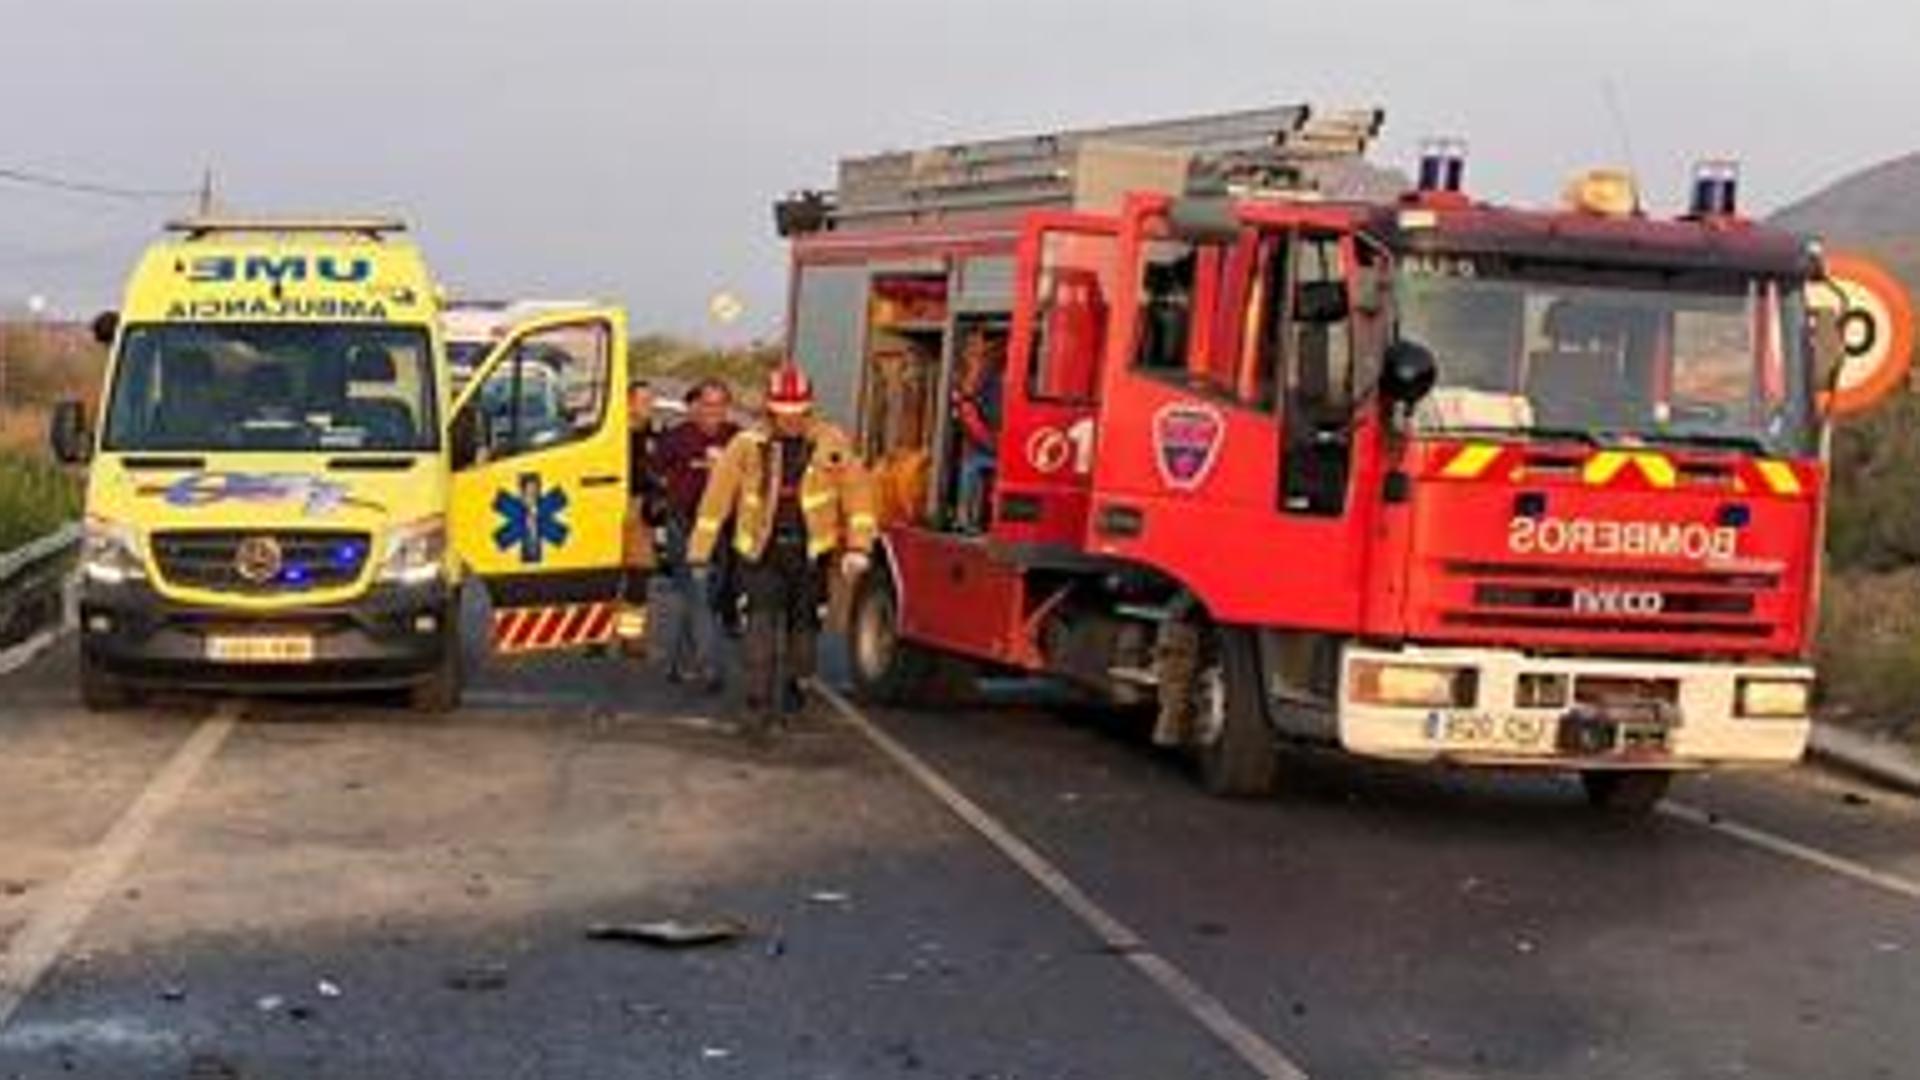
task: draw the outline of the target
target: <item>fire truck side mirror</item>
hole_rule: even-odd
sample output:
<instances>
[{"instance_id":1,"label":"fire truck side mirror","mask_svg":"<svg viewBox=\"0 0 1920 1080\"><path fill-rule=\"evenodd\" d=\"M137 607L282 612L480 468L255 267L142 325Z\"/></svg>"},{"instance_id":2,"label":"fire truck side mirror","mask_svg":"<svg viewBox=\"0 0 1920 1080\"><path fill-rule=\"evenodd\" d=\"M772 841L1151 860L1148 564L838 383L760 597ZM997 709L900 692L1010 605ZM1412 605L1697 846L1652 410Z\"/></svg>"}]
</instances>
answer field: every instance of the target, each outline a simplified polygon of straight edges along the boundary
<instances>
[{"instance_id":1,"label":"fire truck side mirror","mask_svg":"<svg viewBox=\"0 0 1920 1080\"><path fill-rule=\"evenodd\" d=\"M1817 388L1827 391L1834 389L1837 385L1847 358L1847 351L1839 312L1828 308L1814 308L1811 313L1813 353Z\"/></svg>"},{"instance_id":2,"label":"fire truck side mirror","mask_svg":"<svg viewBox=\"0 0 1920 1080\"><path fill-rule=\"evenodd\" d=\"M1241 226L1231 201L1223 197L1192 197L1175 198L1168 210L1168 228L1174 238L1196 244L1232 242L1238 238Z\"/></svg>"},{"instance_id":3,"label":"fire truck side mirror","mask_svg":"<svg viewBox=\"0 0 1920 1080\"><path fill-rule=\"evenodd\" d=\"M1385 400L1398 405L1410 407L1416 404L1431 392L1437 380L1437 364L1434 354L1426 347L1416 342L1403 340L1393 343L1386 351L1380 377L1380 392Z\"/></svg>"}]
</instances>

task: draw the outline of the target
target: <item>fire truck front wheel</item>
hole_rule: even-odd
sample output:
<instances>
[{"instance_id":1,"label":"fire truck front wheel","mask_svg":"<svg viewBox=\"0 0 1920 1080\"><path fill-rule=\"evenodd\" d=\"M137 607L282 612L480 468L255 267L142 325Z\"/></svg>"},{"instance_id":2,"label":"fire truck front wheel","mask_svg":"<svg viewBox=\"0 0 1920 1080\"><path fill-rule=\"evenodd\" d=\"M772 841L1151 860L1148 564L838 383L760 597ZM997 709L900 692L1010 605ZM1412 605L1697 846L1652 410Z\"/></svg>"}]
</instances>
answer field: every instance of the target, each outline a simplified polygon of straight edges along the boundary
<instances>
[{"instance_id":1,"label":"fire truck front wheel","mask_svg":"<svg viewBox=\"0 0 1920 1080\"><path fill-rule=\"evenodd\" d=\"M862 576L856 590L849 622L850 649L855 687L862 698L884 704L908 704L921 696L935 675L936 657L902 638L899 626L899 601L891 573L878 567Z\"/></svg>"},{"instance_id":2,"label":"fire truck front wheel","mask_svg":"<svg viewBox=\"0 0 1920 1080\"><path fill-rule=\"evenodd\" d=\"M1218 796L1250 798L1268 796L1275 790L1279 763L1276 738L1268 716L1260 671L1257 639L1251 631L1217 627L1208 633L1204 659L1195 679L1192 751L1202 785L1209 792Z\"/></svg>"}]
</instances>

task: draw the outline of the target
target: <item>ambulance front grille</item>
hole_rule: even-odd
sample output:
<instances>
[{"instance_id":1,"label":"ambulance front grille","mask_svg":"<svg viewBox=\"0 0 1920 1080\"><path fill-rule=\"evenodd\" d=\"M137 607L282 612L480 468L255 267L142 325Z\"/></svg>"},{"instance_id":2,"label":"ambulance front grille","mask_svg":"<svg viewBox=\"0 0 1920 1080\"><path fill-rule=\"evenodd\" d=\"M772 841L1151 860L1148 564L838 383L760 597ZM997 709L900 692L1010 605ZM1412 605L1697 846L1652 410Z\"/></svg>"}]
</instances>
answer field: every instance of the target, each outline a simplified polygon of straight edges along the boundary
<instances>
[{"instance_id":1,"label":"ambulance front grille","mask_svg":"<svg viewBox=\"0 0 1920 1080\"><path fill-rule=\"evenodd\" d=\"M156 568L165 583L178 587L254 596L294 594L347 586L359 579L370 552L370 539L367 533L317 530L184 530L155 533L152 545ZM243 570L243 546L249 541L267 541L276 557L263 566L259 560L263 546L257 543L248 554L255 560L253 566Z\"/></svg>"}]
</instances>

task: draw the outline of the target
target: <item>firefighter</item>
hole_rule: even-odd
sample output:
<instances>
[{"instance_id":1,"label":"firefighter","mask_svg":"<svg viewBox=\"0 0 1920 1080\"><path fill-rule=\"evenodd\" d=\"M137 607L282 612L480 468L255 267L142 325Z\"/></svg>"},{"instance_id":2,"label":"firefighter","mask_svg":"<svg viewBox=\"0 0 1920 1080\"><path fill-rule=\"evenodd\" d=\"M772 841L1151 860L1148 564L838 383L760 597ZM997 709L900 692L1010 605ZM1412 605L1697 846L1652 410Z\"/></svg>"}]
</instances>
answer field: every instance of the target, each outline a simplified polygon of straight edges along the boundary
<instances>
[{"instance_id":1,"label":"firefighter","mask_svg":"<svg viewBox=\"0 0 1920 1080\"><path fill-rule=\"evenodd\" d=\"M986 529L1001 407L1001 381L1004 364L1004 341L997 341L983 328L976 328L967 336L962 349L962 373L953 394L953 406L962 441L957 498L957 523L962 531L977 533Z\"/></svg>"},{"instance_id":2,"label":"firefighter","mask_svg":"<svg viewBox=\"0 0 1920 1080\"><path fill-rule=\"evenodd\" d=\"M765 396L765 419L732 439L715 465L699 507L687 555L696 575L709 577L713 552L724 524L730 520L747 609L743 654L747 732L754 737L769 735L803 707L815 668L816 644L828 574L835 567L851 581L866 572L877 529L872 481L842 430L814 415L812 385L798 365L787 361L770 373Z\"/></svg>"},{"instance_id":3,"label":"firefighter","mask_svg":"<svg viewBox=\"0 0 1920 1080\"><path fill-rule=\"evenodd\" d=\"M646 379L636 379L629 385L628 418L629 497L627 518L623 530L622 579L621 604L615 630L622 650L628 657L643 658L645 653L647 591L655 560L654 532L664 508L654 468L653 391Z\"/></svg>"},{"instance_id":4,"label":"firefighter","mask_svg":"<svg viewBox=\"0 0 1920 1080\"><path fill-rule=\"evenodd\" d=\"M717 649L718 607L723 602L714 595L725 591L724 582L696 580L687 563L686 555L698 508L713 467L739 429L730 418L732 394L726 382L708 377L695 384L686 394L688 417L658 438L653 452L653 471L662 488L667 534L666 563L671 570L670 587L676 598L671 628L664 630L669 681L703 686L710 693L721 688ZM731 560L724 549L715 549L713 560L722 578Z\"/></svg>"}]
</instances>

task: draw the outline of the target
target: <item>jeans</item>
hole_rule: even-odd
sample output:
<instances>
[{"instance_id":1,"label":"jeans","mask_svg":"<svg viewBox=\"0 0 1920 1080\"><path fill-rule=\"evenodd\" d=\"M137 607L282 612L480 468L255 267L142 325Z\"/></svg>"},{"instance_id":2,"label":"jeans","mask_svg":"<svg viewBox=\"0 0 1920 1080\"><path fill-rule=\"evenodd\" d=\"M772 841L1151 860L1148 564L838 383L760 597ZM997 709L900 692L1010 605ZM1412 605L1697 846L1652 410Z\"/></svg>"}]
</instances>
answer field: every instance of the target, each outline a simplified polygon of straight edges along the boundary
<instances>
[{"instance_id":1,"label":"jeans","mask_svg":"<svg viewBox=\"0 0 1920 1080\"><path fill-rule=\"evenodd\" d=\"M959 470L956 505L956 523L963 531L976 532L984 531L988 525L990 490L995 470L995 459L992 454L969 450L962 458Z\"/></svg>"},{"instance_id":2,"label":"jeans","mask_svg":"<svg viewBox=\"0 0 1920 1080\"><path fill-rule=\"evenodd\" d=\"M710 676L718 672L718 631L709 590L711 582L694 576L686 558L690 529L685 523L669 522L667 533L667 556L672 569L667 582L673 601L668 607L662 637L670 671L691 675Z\"/></svg>"}]
</instances>

